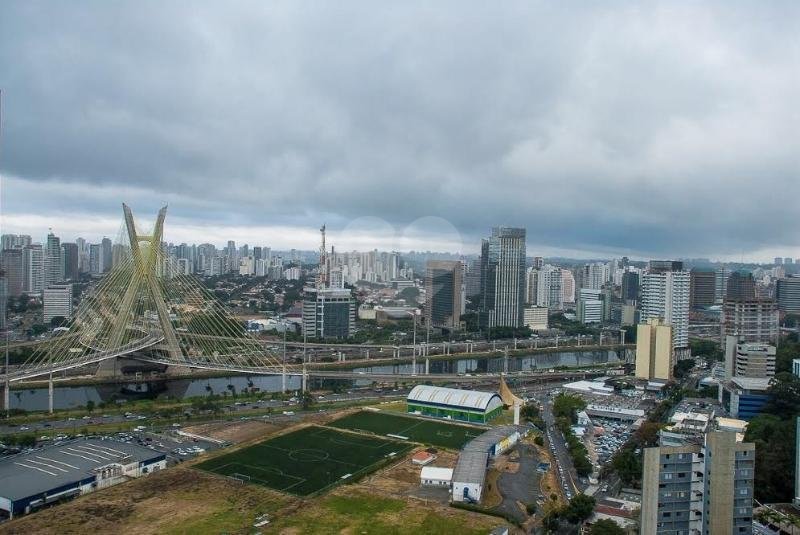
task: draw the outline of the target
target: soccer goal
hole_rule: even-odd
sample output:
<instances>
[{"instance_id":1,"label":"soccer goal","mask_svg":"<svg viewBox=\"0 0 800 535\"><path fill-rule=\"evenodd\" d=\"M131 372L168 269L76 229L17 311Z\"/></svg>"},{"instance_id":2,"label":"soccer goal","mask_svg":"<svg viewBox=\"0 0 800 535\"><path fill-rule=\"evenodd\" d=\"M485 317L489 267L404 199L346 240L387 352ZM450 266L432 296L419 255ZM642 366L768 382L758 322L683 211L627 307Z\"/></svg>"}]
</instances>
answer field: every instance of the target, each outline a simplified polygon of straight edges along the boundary
<instances>
[{"instance_id":1,"label":"soccer goal","mask_svg":"<svg viewBox=\"0 0 800 535\"><path fill-rule=\"evenodd\" d=\"M249 475L238 473L234 473L229 476L229 477L243 484L247 482L248 484L251 480L251 477Z\"/></svg>"}]
</instances>

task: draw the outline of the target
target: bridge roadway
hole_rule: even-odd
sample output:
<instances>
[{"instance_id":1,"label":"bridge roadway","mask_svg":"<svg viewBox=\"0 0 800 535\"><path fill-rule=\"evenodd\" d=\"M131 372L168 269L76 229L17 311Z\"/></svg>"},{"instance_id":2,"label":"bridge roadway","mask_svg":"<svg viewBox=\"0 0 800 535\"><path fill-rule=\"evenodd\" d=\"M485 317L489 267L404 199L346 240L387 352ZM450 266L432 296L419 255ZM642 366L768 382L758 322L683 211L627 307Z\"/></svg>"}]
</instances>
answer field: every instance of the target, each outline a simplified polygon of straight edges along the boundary
<instances>
[{"instance_id":1,"label":"bridge roadway","mask_svg":"<svg viewBox=\"0 0 800 535\"><path fill-rule=\"evenodd\" d=\"M287 350L297 351L316 350L331 351L335 353L347 351L366 354L368 359L371 351L381 353L391 350L393 358L402 356L404 352L411 356L415 353L419 356L462 354L510 350L561 348L567 351L589 347L606 348L624 347L633 348L635 344L624 344L609 336L590 337L586 336L568 337L555 337L547 338L526 338L471 341L443 341L427 343L423 341L416 344L348 344L289 341L285 343ZM253 338L263 345L276 349L282 348L284 344L283 340L278 338L264 339ZM183 337L192 338L222 340L237 340L229 337L180 333Z\"/></svg>"},{"instance_id":2,"label":"bridge roadway","mask_svg":"<svg viewBox=\"0 0 800 535\"><path fill-rule=\"evenodd\" d=\"M341 364L370 366L396 363L398 359L409 361L415 358L441 357L466 358L473 352L500 351L513 348L517 350L558 349L565 351L581 351L631 349L632 344L623 345L616 343L601 345L580 344L582 338L562 338L546 339L541 346L538 339L521 339L490 342L441 342L437 344L410 346L396 346L333 344L309 344L305 347L330 349L355 348L362 350L366 348L393 349L392 356L369 357L368 349L365 358L340 359ZM162 334L154 333L148 336L112 351L100 351L82 356L74 360L64 360L32 366L23 366L9 369L5 381L15 382L81 367L106 360L131 354L161 342L163 338ZM297 365L247 366L236 357L228 357L228 362L204 359L196 360L186 357L178 361L156 356L135 355L134 359L171 366L254 374L303 375ZM375 374L364 372L341 371L309 368L307 375L348 378L369 377L380 378L419 377L415 374ZM470 381L461 375L445 376L444 379ZM205 335L188 335L198 337L225 340L231 338ZM259 340L265 346L275 345L275 341ZM401 355L400 348L407 348L411 353L406 356ZM559 341L568 343L576 339L577 345L559 345ZM302 343L294 343L295 352L299 353ZM314 367L313 355L306 361ZM327 363L316 363L316 366L323 366ZM336 366L335 362L326 364ZM460 347L465 351L456 351Z\"/></svg>"}]
</instances>

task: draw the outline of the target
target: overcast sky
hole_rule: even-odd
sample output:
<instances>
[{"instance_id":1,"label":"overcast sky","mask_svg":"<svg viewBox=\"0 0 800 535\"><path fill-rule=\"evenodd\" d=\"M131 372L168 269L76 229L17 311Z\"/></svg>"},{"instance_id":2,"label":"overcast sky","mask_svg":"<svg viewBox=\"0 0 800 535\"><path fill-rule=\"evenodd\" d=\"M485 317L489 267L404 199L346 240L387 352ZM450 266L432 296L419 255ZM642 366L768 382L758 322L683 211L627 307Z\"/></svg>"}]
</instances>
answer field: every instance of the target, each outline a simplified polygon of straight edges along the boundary
<instances>
[{"instance_id":1,"label":"overcast sky","mask_svg":"<svg viewBox=\"0 0 800 535\"><path fill-rule=\"evenodd\" d=\"M385 2L34 2L0 2L0 86L3 90L2 171L2 232L24 232L42 240L49 226L64 239L118 234L122 201L128 202L143 221L152 218L161 203L169 203L166 237L173 241L241 243L315 249L320 223L326 222L336 248L423 249L475 252L493 224L527 227L529 254L639 257L700 256L736 260L800 255L800 2Z\"/></svg>"}]
</instances>

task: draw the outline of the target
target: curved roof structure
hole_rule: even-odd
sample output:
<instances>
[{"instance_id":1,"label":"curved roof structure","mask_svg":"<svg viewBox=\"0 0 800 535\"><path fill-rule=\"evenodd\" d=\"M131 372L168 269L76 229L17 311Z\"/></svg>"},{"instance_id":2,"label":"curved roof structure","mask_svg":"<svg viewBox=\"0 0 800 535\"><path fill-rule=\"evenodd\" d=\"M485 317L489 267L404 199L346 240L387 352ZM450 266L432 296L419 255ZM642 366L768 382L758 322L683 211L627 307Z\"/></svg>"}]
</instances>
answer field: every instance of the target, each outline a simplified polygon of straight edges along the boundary
<instances>
[{"instance_id":1,"label":"curved roof structure","mask_svg":"<svg viewBox=\"0 0 800 535\"><path fill-rule=\"evenodd\" d=\"M443 405L457 407L466 409L486 411L492 403L493 398L497 401L492 405L502 404L502 400L498 394L493 392L482 392L441 387L426 385L417 385L408 393L407 401L429 404Z\"/></svg>"}]
</instances>

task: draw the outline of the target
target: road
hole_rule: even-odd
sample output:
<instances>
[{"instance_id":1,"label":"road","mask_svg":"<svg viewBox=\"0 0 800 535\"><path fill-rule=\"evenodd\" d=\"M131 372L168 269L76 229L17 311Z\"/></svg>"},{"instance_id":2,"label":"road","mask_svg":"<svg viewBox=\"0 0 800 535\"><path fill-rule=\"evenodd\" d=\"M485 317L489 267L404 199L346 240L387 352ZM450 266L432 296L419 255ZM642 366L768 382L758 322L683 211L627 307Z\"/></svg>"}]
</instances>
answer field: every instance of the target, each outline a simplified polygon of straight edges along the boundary
<instances>
[{"instance_id":1,"label":"road","mask_svg":"<svg viewBox=\"0 0 800 535\"><path fill-rule=\"evenodd\" d=\"M565 442L564 436L555 424L555 418L552 409L552 403L548 396L540 396L540 404L542 408L542 417L546 425L546 434L548 445L555 462L554 470L556 470L561 485L564 492L568 499L577 493L583 491L583 487L581 486Z\"/></svg>"},{"instance_id":2,"label":"road","mask_svg":"<svg viewBox=\"0 0 800 535\"><path fill-rule=\"evenodd\" d=\"M91 425L120 424L126 423L148 425L156 420L162 425L171 421L182 422L182 415L177 415L170 419L131 413L119 414L104 414L96 412L92 414L88 413L81 417L56 418L19 425L0 425L0 435L27 432L38 434L50 434L54 431L76 434L84 427ZM406 397L410 389L369 389L356 389L345 392L316 396L316 405L318 409L337 402L376 401ZM285 410L291 412L299 408L300 400L293 397L293 401L271 400L245 401L236 401L232 399L226 399L223 409L228 415L238 413L253 415L263 412L278 413ZM187 407L184 412L190 414L195 413L193 409Z\"/></svg>"}]
</instances>

